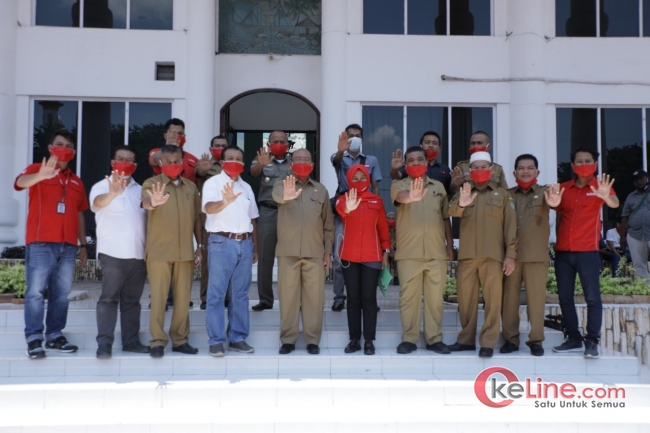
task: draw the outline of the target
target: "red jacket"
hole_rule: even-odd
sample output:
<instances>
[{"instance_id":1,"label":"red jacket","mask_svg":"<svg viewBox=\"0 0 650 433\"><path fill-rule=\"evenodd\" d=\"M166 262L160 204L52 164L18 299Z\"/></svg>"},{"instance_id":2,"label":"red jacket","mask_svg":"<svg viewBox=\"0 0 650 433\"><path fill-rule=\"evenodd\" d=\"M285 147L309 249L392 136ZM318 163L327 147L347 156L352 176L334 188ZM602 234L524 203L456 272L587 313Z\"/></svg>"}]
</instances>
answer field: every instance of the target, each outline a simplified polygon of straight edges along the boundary
<instances>
[{"instance_id":1,"label":"red jacket","mask_svg":"<svg viewBox=\"0 0 650 433\"><path fill-rule=\"evenodd\" d=\"M374 195L370 198L360 203L359 207L349 214L345 214L345 195L341 195L337 200L336 209L344 224L344 233L343 240L337 239L336 241L341 243L339 254L340 259L356 263L369 262L378 262L382 260L383 250L390 250L391 246L390 239L384 206L381 197ZM349 183L354 173L358 170L364 171L368 179L371 179L365 167L358 164L352 166L349 171Z\"/></svg>"}]
</instances>

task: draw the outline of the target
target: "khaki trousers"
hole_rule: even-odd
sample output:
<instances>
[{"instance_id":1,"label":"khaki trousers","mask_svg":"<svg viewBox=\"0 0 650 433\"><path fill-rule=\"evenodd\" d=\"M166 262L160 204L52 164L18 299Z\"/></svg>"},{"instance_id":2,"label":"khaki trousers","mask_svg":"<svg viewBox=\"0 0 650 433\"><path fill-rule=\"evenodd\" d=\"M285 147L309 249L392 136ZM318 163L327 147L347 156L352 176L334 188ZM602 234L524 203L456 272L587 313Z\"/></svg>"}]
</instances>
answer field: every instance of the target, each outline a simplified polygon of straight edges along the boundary
<instances>
[{"instance_id":1,"label":"khaki trousers","mask_svg":"<svg viewBox=\"0 0 650 433\"><path fill-rule=\"evenodd\" d=\"M526 262L524 263L516 263L515 269L511 275L505 278L503 294L502 313L502 329L504 340L519 346L519 316L520 294L522 279L525 285L527 302L528 317L530 324L529 338L526 345L541 344L544 340L544 320L546 285L549 262Z\"/></svg>"},{"instance_id":2,"label":"khaki trousers","mask_svg":"<svg viewBox=\"0 0 650 433\"><path fill-rule=\"evenodd\" d=\"M446 281L446 273L447 264L446 260L398 260L397 265L399 269L401 286L399 304L400 313L403 332L402 341L416 344L419 336L422 308L422 297L424 300L424 337L427 345L442 341L443 298Z\"/></svg>"},{"instance_id":3,"label":"khaki trousers","mask_svg":"<svg viewBox=\"0 0 650 433\"><path fill-rule=\"evenodd\" d=\"M458 310L462 329L458 336L457 342L466 345L476 345L476 338L479 292L479 286L481 287L484 301L484 323L479 335L479 341L480 347L493 349L498 341L500 330L500 317L501 311L503 278L502 263L489 258L461 259L458 265L457 280Z\"/></svg>"},{"instance_id":4,"label":"khaki trousers","mask_svg":"<svg viewBox=\"0 0 650 433\"><path fill-rule=\"evenodd\" d=\"M278 293L281 316L280 339L282 344L296 344L299 332L299 322L302 317L303 333L304 340L308 344L319 344L322 332L324 307L324 288L325 274L322 258L278 257Z\"/></svg>"},{"instance_id":5,"label":"khaki trousers","mask_svg":"<svg viewBox=\"0 0 650 433\"><path fill-rule=\"evenodd\" d=\"M189 314L189 306L191 286L193 275L194 261L165 262L159 261L147 261L147 269L151 290L151 308L149 325L151 334L150 347L161 346L165 347L171 338L173 348L188 342L188 336L190 331ZM172 318L168 337L164 330L165 309L170 283L172 287L174 305L173 306Z\"/></svg>"}]
</instances>

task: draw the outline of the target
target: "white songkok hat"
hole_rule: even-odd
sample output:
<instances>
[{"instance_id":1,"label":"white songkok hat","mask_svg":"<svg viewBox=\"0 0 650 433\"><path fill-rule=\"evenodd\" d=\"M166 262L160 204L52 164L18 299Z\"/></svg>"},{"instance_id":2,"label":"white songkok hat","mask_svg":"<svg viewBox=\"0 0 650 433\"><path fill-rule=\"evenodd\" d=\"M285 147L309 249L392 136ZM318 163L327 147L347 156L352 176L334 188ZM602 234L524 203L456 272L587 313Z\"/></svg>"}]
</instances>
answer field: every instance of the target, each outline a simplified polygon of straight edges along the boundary
<instances>
[{"instance_id":1,"label":"white songkok hat","mask_svg":"<svg viewBox=\"0 0 650 433\"><path fill-rule=\"evenodd\" d=\"M470 160L470 164L471 164L476 161L487 161L491 163L491 158L489 153L487 152L476 152L471 155Z\"/></svg>"}]
</instances>

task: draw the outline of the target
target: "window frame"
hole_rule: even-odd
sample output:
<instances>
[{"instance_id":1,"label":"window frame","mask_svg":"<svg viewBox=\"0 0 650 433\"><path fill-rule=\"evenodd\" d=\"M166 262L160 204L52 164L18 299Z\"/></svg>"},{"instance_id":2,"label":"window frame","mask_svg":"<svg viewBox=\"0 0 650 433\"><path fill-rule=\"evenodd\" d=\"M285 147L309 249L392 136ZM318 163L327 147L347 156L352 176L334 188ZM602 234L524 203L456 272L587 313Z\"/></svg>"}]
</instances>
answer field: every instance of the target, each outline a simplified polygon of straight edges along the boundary
<instances>
[{"instance_id":1,"label":"window frame","mask_svg":"<svg viewBox=\"0 0 650 433\"><path fill-rule=\"evenodd\" d=\"M637 38L650 37L650 36L644 36L643 7L644 0L637 0L638 4L639 18L638 16L639 24L639 35L635 36L603 36L608 39L623 38ZM600 29L600 0L593 0L596 4L596 36L578 36L581 38L601 38ZM557 13L556 4L557 3L553 2L554 14L554 23L557 24ZM568 38L575 37L577 36L557 36L557 27L555 27L555 37L564 38ZM564 108L575 108L573 107L568 107L568 106ZM593 106L588 108L594 108ZM609 108L608 106L603 108Z\"/></svg>"}]
</instances>

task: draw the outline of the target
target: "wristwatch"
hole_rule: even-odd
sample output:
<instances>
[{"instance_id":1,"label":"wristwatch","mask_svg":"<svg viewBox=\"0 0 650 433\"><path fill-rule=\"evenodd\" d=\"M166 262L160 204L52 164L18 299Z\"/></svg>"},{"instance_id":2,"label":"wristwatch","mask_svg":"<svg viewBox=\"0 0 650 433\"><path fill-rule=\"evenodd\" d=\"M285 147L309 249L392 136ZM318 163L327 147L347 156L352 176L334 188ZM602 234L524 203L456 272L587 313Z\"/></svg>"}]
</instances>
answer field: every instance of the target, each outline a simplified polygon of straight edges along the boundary
<instances>
[{"instance_id":1,"label":"wristwatch","mask_svg":"<svg viewBox=\"0 0 650 433\"><path fill-rule=\"evenodd\" d=\"M204 249L204 245L203 244L199 244L198 243L197 248L202 249Z\"/></svg>"},{"instance_id":2,"label":"wristwatch","mask_svg":"<svg viewBox=\"0 0 650 433\"><path fill-rule=\"evenodd\" d=\"M385 253L389 253L392 251L389 249L384 249L383 252Z\"/></svg>"},{"instance_id":3,"label":"wristwatch","mask_svg":"<svg viewBox=\"0 0 650 433\"><path fill-rule=\"evenodd\" d=\"M82 244L77 247L79 248L86 248L89 246L86 244Z\"/></svg>"}]
</instances>

